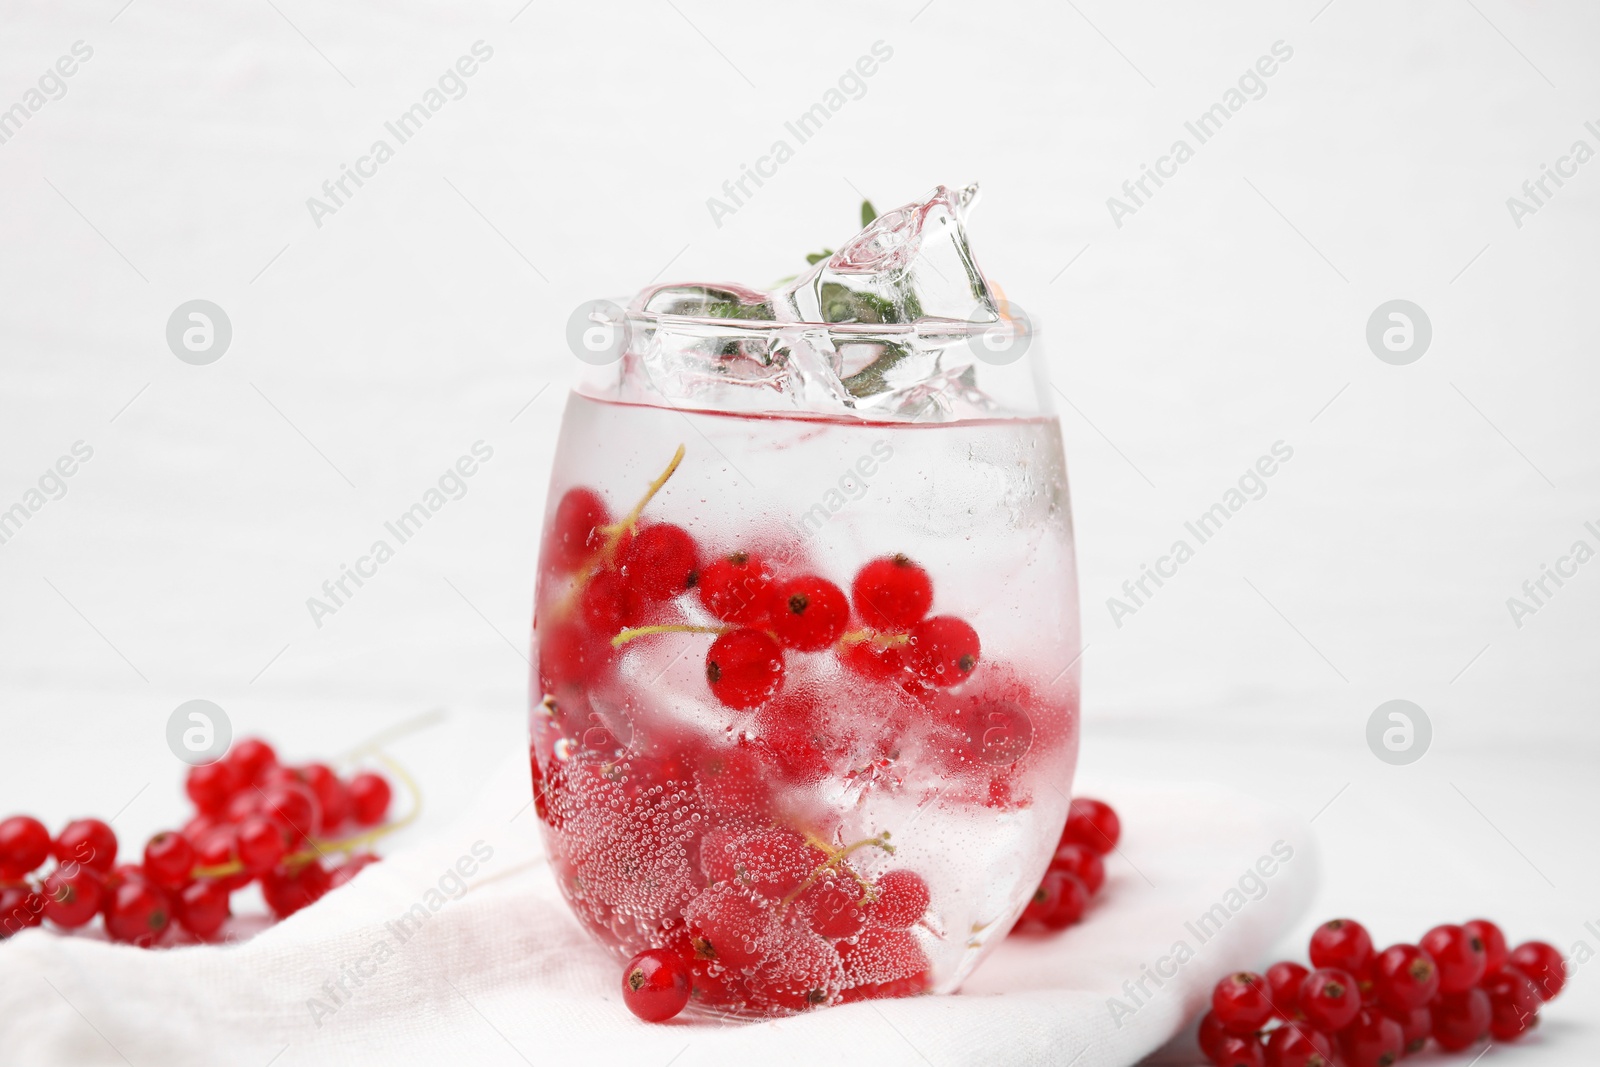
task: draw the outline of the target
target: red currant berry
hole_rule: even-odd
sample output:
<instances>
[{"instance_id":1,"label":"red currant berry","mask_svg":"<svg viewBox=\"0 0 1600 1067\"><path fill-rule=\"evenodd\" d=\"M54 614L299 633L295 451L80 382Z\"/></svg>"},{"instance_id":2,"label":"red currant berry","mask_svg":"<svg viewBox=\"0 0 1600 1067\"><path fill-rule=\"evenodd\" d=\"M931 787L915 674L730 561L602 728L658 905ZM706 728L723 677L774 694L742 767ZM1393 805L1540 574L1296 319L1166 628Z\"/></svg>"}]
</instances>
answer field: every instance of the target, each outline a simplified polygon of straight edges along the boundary
<instances>
[{"instance_id":1,"label":"red currant berry","mask_svg":"<svg viewBox=\"0 0 1600 1067\"><path fill-rule=\"evenodd\" d=\"M1487 1035L1492 1019L1492 1009L1489 994L1479 987L1456 994L1443 994L1433 1002L1431 1009L1432 1036L1442 1049L1453 1052L1466 1049Z\"/></svg>"},{"instance_id":2,"label":"red currant berry","mask_svg":"<svg viewBox=\"0 0 1600 1067\"><path fill-rule=\"evenodd\" d=\"M71 821L57 836L52 846L52 853L58 864L63 865L75 863L103 873L110 871L114 864L118 848L117 838L109 825L98 819L89 818Z\"/></svg>"},{"instance_id":3,"label":"red currant berry","mask_svg":"<svg viewBox=\"0 0 1600 1067\"><path fill-rule=\"evenodd\" d=\"M165 888L175 889L180 888L192 880L191 873L195 865L195 850L185 837L175 832L162 832L152 837L145 847L142 866L153 882Z\"/></svg>"},{"instance_id":4,"label":"red currant berry","mask_svg":"<svg viewBox=\"0 0 1600 1067\"><path fill-rule=\"evenodd\" d=\"M813 932L831 940L856 936L866 924L866 913L861 906L862 888L850 873L830 870L822 875L800 896L800 907L806 912L808 924Z\"/></svg>"},{"instance_id":5,"label":"red currant berry","mask_svg":"<svg viewBox=\"0 0 1600 1067\"><path fill-rule=\"evenodd\" d=\"M241 785L233 765L226 760L220 760L216 762L192 767L186 774L185 791L199 812L210 814L222 814Z\"/></svg>"},{"instance_id":6,"label":"red currant berry","mask_svg":"<svg viewBox=\"0 0 1600 1067\"><path fill-rule=\"evenodd\" d=\"M595 491L582 487L575 487L564 494L557 506L553 527L545 545L548 560L560 572L570 572L576 569L601 547L602 539L599 528L611 522L604 503Z\"/></svg>"},{"instance_id":7,"label":"red currant berry","mask_svg":"<svg viewBox=\"0 0 1600 1067\"><path fill-rule=\"evenodd\" d=\"M274 914L280 918L285 918L320 899L330 887L330 875L317 860L291 869L281 865L261 877L261 885L263 896Z\"/></svg>"},{"instance_id":8,"label":"red currant berry","mask_svg":"<svg viewBox=\"0 0 1600 1067\"><path fill-rule=\"evenodd\" d=\"M203 880L191 883L183 889L178 899L176 908L178 921L183 928L198 938L207 939L215 935L231 913L229 893L220 882Z\"/></svg>"},{"instance_id":9,"label":"red currant berry","mask_svg":"<svg viewBox=\"0 0 1600 1067\"><path fill-rule=\"evenodd\" d=\"M613 636L626 627L635 614L634 600L631 588L617 571L603 571L594 575L584 587L580 596L580 610L589 628L597 634Z\"/></svg>"},{"instance_id":10,"label":"red currant berry","mask_svg":"<svg viewBox=\"0 0 1600 1067\"><path fill-rule=\"evenodd\" d=\"M219 818L219 823L223 825L235 824L262 812L263 791L253 785L235 794L229 802L227 808Z\"/></svg>"},{"instance_id":11,"label":"red currant berry","mask_svg":"<svg viewBox=\"0 0 1600 1067\"><path fill-rule=\"evenodd\" d=\"M277 754L271 745L259 738L245 738L232 745L225 759L237 778L237 788L243 788L257 782L278 763Z\"/></svg>"},{"instance_id":12,"label":"red currant berry","mask_svg":"<svg viewBox=\"0 0 1600 1067\"><path fill-rule=\"evenodd\" d=\"M1309 953L1313 967L1333 967L1355 975L1363 974L1374 953L1374 948L1369 934L1361 924L1352 919L1335 919L1320 925L1311 937Z\"/></svg>"},{"instance_id":13,"label":"red currant berry","mask_svg":"<svg viewBox=\"0 0 1600 1067\"><path fill-rule=\"evenodd\" d=\"M282 831L276 823L263 816L252 816L239 824L236 831L236 855L246 871L254 875L259 875L277 866L287 852L287 846Z\"/></svg>"},{"instance_id":14,"label":"red currant berry","mask_svg":"<svg viewBox=\"0 0 1600 1067\"><path fill-rule=\"evenodd\" d=\"M172 906L165 892L152 882L138 878L127 878L114 888L105 904L105 929L111 939L150 948L166 931L172 920Z\"/></svg>"},{"instance_id":15,"label":"red currant berry","mask_svg":"<svg viewBox=\"0 0 1600 1067\"><path fill-rule=\"evenodd\" d=\"M329 767L319 763L310 763L300 770L305 782L311 789L318 803L319 815L318 833L324 836L332 836L347 818L349 806L348 795L344 785Z\"/></svg>"},{"instance_id":16,"label":"red currant berry","mask_svg":"<svg viewBox=\"0 0 1600 1067\"><path fill-rule=\"evenodd\" d=\"M237 859L237 832L234 826L224 825L214 830L196 845L196 867L202 869L223 867L233 864ZM222 882L230 891L241 888L254 879L252 873L246 870L227 875L211 876Z\"/></svg>"},{"instance_id":17,"label":"red currant berry","mask_svg":"<svg viewBox=\"0 0 1600 1067\"><path fill-rule=\"evenodd\" d=\"M775 900L786 897L829 858L826 854L809 844L800 834L785 829L773 828L756 832L739 842L734 850L734 876L740 884L760 896Z\"/></svg>"},{"instance_id":18,"label":"red currant berry","mask_svg":"<svg viewBox=\"0 0 1600 1067\"><path fill-rule=\"evenodd\" d=\"M40 925L45 915L46 901L43 895L24 885L14 885L0 888L0 940L4 940L24 929Z\"/></svg>"},{"instance_id":19,"label":"red currant berry","mask_svg":"<svg viewBox=\"0 0 1600 1067\"><path fill-rule=\"evenodd\" d=\"M683 958L667 950L653 948L637 954L626 967L622 981L624 1002L633 1015L647 1022L661 1022L676 1016L687 1004L691 991L691 978L689 969Z\"/></svg>"},{"instance_id":20,"label":"red currant berry","mask_svg":"<svg viewBox=\"0 0 1600 1067\"><path fill-rule=\"evenodd\" d=\"M724 967L737 971L753 966L767 954L773 918L768 905L741 893L712 889L697 894L685 910L685 921L696 958L717 961Z\"/></svg>"},{"instance_id":21,"label":"red currant berry","mask_svg":"<svg viewBox=\"0 0 1600 1067\"><path fill-rule=\"evenodd\" d=\"M1361 997L1354 977L1347 972L1336 968L1319 968L1305 977L1298 995L1298 1007L1312 1027L1326 1033L1335 1033L1352 1024L1361 1010Z\"/></svg>"},{"instance_id":22,"label":"red currant berry","mask_svg":"<svg viewBox=\"0 0 1600 1067\"><path fill-rule=\"evenodd\" d=\"M1203 1054L1214 1063L1218 1061L1217 1057L1224 1046L1224 1042L1233 1037L1228 1032L1214 1012L1208 1010L1201 1018L1198 1029L1197 1040Z\"/></svg>"},{"instance_id":23,"label":"red currant berry","mask_svg":"<svg viewBox=\"0 0 1600 1067\"><path fill-rule=\"evenodd\" d=\"M1268 996L1269 987L1263 976L1250 972L1236 972L1219 981L1214 988L1212 996L1212 1009L1229 1032L1238 1035L1248 1035L1259 1031L1272 1014L1273 1008Z\"/></svg>"},{"instance_id":24,"label":"red currant berry","mask_svg":"<svg viewBox=\"0 0 1600 1067\"><path fill-rule=\"evenodd\" d=\"M1119 817L1109 804L1095 799L1081 797L1071 800L1068 818L1060 839L1062 843L1075 842L1085 845L1104 855L1113 851L1120 839L1121 827Z\"/></svg>"},{"instance_id":25,"label":"red currant berry","mask_svg":"<svg viewBox=\"0 0 1600 1067\"><path fill-rule=\"evenodd\" d=\"M754 708L778 692L784 673L783 653L779 644L766 634L753 629L741 629L720 635L712 644L707 654L706 675L712 693L725 706L740 709Z\"/></svg>"},{"instance_id":26,"label":"red currant berry","mask_svg":"<svg viewBox=\"0 0 1600 1067\"><path fill-rule=\"evenodd\" d=\"M1074 876L1062 870L1048 870L1023 912L1019 924L1025 927L1036 927L1052 931L1064 929L1079 921L1087 908L1090 898L1086 887Z\"/></svg>"},{"instance_id":27,"label":"red currant berry","mask_svg":"<svg viewBox=\"0 0 1600 1067\"><path fill-rule=\"evenodd\" d=\"M1492 974L1505 966L1509 957L1508 945L1503 933L1495 923L1484 919L1475 919L1462 924L1464 929L1483 944L1486 958L1486 974Z\"/></svg>"},{"instance_id":28,"label":"red currant berry","mask_svg":"<svg viewBox=\"0 0 1600 1067\"><path fill-rule=\"evenodd\" d=\"M802 651L817 651L832 645L844 632L849 622L849 605L844 593L834 584L820 577L807 575L782 582L772 586L769 603L769 617L772 628L782 645Z\"/></svg>"},{"instance_id":29,"label":"red currant berry","mask_svg":"<svg viewBox=\"0 0 1600 1067\"><path fill-rule=\"evenodd\" d=\"M1419 946L1433 958L1439 969L1439 991L1443 993L1457 993L1476 986L1487 971L1487 956L1483 943L1460 926L1445 924L1430 929L1419 942Z\"/></svg>"},{"instance_id":30,"label":"red currant berry","mask_svg":"<svg viewBox=\"0 0 1600 1067\"><path fill-rule=\"evenodd\" d=\"M635 594L644 600L665 600L688 591L698 581L698 547L689 532L673 524L659 523L640 528L621 558L620 572Z\"/></svg>"},{"instance_id":31,"label":"red currant berry","mask_svg":"<svg viewBox=\"0 0 1600 1067\"><path fill-rule=\"evenodd\" d=\"M564 684L584 685L596 678L616 656L609 636L597 635L586 627L574 622L546 625L536 622L540 681L546 692L555 691Z\"/></svg>"},{"instance_id":32,"label":"red currant berry","mask_svg":"<svg viewBox=\"0 0 1600 1067\"><path fill-rule=\"evenodd\" d=\"M926 882L915 872L904 869L894 869L881 876L876 885L878 895L870 910L876 922L886 927L901 929L910 927L922 919L930 905L930 894Z\"/></svg>"},{"instance_id":33,"label":"red currant berry","mask_svg":"<svg viewBox=\"0 0 1600 1067\"><path fill-rule=\"evenodd\" d=\"M950 616L935 616L921 621L910 629L906 651L907 663L919 679L927 684L944 687L957 685L969 676L979 661L980 643L976 631L963 620Z\"/></svg>"},{"instance_id":34,"label":"red currant berry","mask_svg":"<svg viewBox=\"0 0 1600 1067\"><path fill-rule=\"evenodd\" d=\"M1266 1043L1265 1067L1333 1067L1335 1060L1334 1042L1330 1037L1304 1024L1290 1023L1274 1030Z\"/></svg>"},{"instance_id":35,"label":"red currant berry","mask_svg":"<svg viewBox=\"0 0 1600 1067\"><path fill-rule=\"evenodd\" d=\"M882 630L906 630L924 618L932 604L933 594L931 579L926 570L901 553L871 561L858 572L852 584L852 598L858 614L870 627Z\"/></svg>"},{"instance_id":36,"label":"red currant berry","mask_svg":"<svg viewBox=\"0 0 1600 1067\"><path fill-rule=\"evenodd\" d=\"M1085 845L1075 842L1067 842L1058 846L1050 864L1050 868L1063 870L1074 875L1082 881L1091 896L1097 894L1104 883L1105 875L1104 863L1099 853Z\"/></svg>"},{"instance_id":37,"label":"red currant berry","mask_svg":"<svg viewBox=\"0 0 1600 1067\"><path fill-rule=\"evenodd\" d=\"M1403 1028L1400 1023L1379 1012L1361 1010L1353 1023L1338 1036L1338 1044L1343 1057L1344 1067L1390 1067L1401 1058L1405 1044Z\"/></svg>"},{"instance_id":38,"label":"red currant berry","mask_svg":"<svg viewBox=\"0 0 1600 1067\"><path fill-rule=\"evenodd\" d=\"M1432 1029L1432 1013L1430 1007L1419 1007L1404 1015L1390 1014L1401 1027L1404 1045L1402 1056L1407 1055L1423 1050ZM1430 1004L1437 1004L1440 999L1436 997Z\"/></svg>"},{"instance_id":39,"label":"red currant berry","mask_svg":"<svg viewBox=\"0 0 1600 1067\"><path fill-rule=\"evenodd\" d=\"M1533 981L1514 968L1507 967L1486 977L1481 987L1489 996L1491 1009L1490 1034L1496 1041L1514 1041L1536 1025L1540 999Z\"/></svg>"},{"instance_id":40,"label":"red currant berry","mask_svg":"<svg viewBox=\"0 0 1600 1067\"><path fill-rule=\"evenodd\" d=\"M74 869L58 868L46 877L41 886L41 892L45 899L45 916L55 925L68 930L84 926L100 912L104 896L104 883L100 874L86 867L80 866Z\"/></svg>"},{"instance_id":41,"label":"red currant berry","mask_svg":"<svg viewBox=\"0 0 1600 1067\"><path fill-rule=\"evenodd\" d=\"M699 798L711 814L726 820L765 820L772 804L772 788L768 771L751 748L740 746L726 749L712 749L702 753L697 760L693 775Z\"/></svg>"},{"instance_id":42,"label":"red currant berry","mask_svg":"<svg viewBox=\"0 0 1600 1067\"><path fill-rule=\"evenodd\" d=\"M52 843L47 829L40 821L29 816L18 815L0 821L0 879L19 879L38 868L50 856Z\"/></svg>"},{"instance_id":43,"label":"red currant berry","mask_svg":"<svg viewBox=\"0 0 1600 1067\"><path fill-rule=\"evenodd\" d=\"M1292 961L1281 961L1272 965L1265 973L1268 985L1269 995L1275 1015L1285 1021L1294 1021L1299 1018L1298 1007L1300 989L1309 972L1303 965Z\"/></svg>"},{"instance_id":44,"label":"red currant berry","mask_svg":"<svg viewBox=\"0 0 1600 1067\"><path fill-rule=\"evenodd\" d=\"M1509 954L1509 965L1531 979L1542 1001L1554 999L1564 987L1567 976L1565 962L1559 951L1547 943L1539 941L1529 941L1520 945Z\"/></svg>"},{"instance_id":45,"label":"red currant berry","mask_svg":"<svg viewBox=\"0 0 1600 1067\"><path fill-rule=\"evenodd\" d=\"M1416 946L1397 943L1377 955L1373 965L1374 990L1380 1004L1391 1013L1401 1014L1425 1005L1439 992L1439 974L1437 964L1426 952Z\"/></svg>"},{"instance_id":46,"label":"red currant berry","mask_svg":"<svg viewBox=\"0 0 1600 1067\"><path fill-rule=\"evenodd\" d=\"M772 575L766 563L757 557L742 551L715 560L701 571L697 589L701 602L715 618L738 625L758 627L766 621L771 595Z\"/></svg>"},{"instance_id":47,"label":"red currant berry","mask_svg":"<svg viewBox=\"0 0 1600 1067\"><path fill-rule=\"evenodd\" d=\"M377 825L383 821L388 811L392 797L392 791L386 779L376 773L364 772L353 776L346 787L350 802L350 816L358 826L369 827Z\"/></svg>"},{"instance_id":48,"label":"red currant berry","mask_svg":"<svg viewBox=\"0 0 1600 1067\"><path fill-rule=\"evenodd\" d=\"M261 796L260 812L278 824L288 834L290 839L297 842L315 834L319 816L315 799L309 787L303 785L275 784L264 789Z\"/></svg>"},{"instance_id":49,"label":"red currant berry","mask_svg":"<svg viewBox=\"0 0 1600 1067\"><path fill-rule=\"evenodd\" d=\"M1214 1052L1209 1057L1216 1067L1263 1067L1266 1061L1261 1040L1253 1035L1249 1036L1241 1036L1224 1033Z\"/></svg>"}]
</instances>

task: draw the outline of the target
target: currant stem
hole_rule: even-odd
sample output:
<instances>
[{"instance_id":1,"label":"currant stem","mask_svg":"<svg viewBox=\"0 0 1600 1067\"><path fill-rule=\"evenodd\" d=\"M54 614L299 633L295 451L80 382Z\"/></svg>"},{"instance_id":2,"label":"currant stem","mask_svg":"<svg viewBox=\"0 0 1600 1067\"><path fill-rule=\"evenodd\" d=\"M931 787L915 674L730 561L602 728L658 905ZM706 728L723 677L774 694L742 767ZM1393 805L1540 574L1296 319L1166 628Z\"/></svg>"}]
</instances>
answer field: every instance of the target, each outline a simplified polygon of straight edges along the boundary
<instances>
[{"instance_id":1,"label":"currant stem","mask_svg":"<svg viewBox=\"0 0 1600 1067\"><path fill-rule=\"evenodd\" d=\"M879 834L836 849L808 834L808 842L829 853L829 857L813 871L792 891L780 901L780 907L785 908L801 895L826 871L834 867L849 854L866 847L877 847L890 854L894 853L895 847L889 843L890 831L884 831ZM865 886L865 882L857 874L856 879Z\"/></svg>"},{"instance_id":2,"label":"currant stem","mask_svg":"<svg viewBox=\"0 0 1600 1067\"><path fill-rule=\"evenodd\" d=\"M686 446L680 443L667 467L650 485L645 493L624 518L618 522L596 528L607 536L605 541L579 573L573 584L559 603L558 612L564 615L590 580L611 564L617 548L624 534L635 530L638 520L644 509L675 472L686 455Z\"/></svg>"},{"instance_id":3,"label":"currant stem","mask_svg":"<svg viewBox=\"0 0 1600 1067\"><path fill-rule=\"evenodd\" d=\"M863 629L848 632L842 635L838 642L845 647L869 641L881 647L896 647L906 645L909 641L909 633L883 633L867 629Z\"/></svg>"},{"instance_id":4,"label":"currant stem","mask_svg":"<svg viewBox=\"0 0 1600 1067\"><path fill-rule=\"evenodd\" d=\"M707 626L688 624L661 624L649 626L625 629L611 639L612 647L618 647L636 638L663 633L699 633L724 634L732 631L734 627L718 626Z\"/></svg>"}]
</instances>

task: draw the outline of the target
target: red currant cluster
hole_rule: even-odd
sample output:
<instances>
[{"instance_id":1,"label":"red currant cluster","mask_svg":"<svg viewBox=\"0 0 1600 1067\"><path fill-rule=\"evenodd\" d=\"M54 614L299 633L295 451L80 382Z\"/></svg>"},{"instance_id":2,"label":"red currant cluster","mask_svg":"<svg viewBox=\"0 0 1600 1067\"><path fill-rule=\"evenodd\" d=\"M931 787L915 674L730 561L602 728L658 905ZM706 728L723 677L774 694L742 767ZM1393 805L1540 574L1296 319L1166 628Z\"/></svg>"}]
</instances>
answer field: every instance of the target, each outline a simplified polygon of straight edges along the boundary
<instances>
[{"instance_id":1,"label":"red currant cluster","mask_svg":"<svg viewBox=\"0 0 1600 1067\"><path fill-rule=\"evenodd\" d=\"M159 832L146 843L140 863L116 865L119 842L108 823L92 818L73 820L53 839L39 819L18 815L0 822L0 939L48 919L56 928L79 929L100 915L109 938L143 947L157 946L175 923L196 939L213 939L231 914L230 894L258 879L269 908L281 919L345 882L378 857L357 850L384 831L363 832L344 840L326 840L348 823L369 829L383 822L392 794L387 780L374 773L361 773L343 782L325 764L283 765L267 742L249 738L234 745L222 760L190 769L185 788L197 811L181 831ZM320 858L333 850L350 856L342 865L327 869ZM29 880L52 857L57 865L39 880Z\"/></svg>"},{"instance_id":2,"label":"red currant cluster","mask_svg":"<svg viewBox=\"0 0 1600 1067\"><path fill-rule=\"evenodd\" d=\"M1398 943L1377 953L1368 932L1356 921L1340 919L1322 924L1312 936L1309 955L1314 971L1288 960L1274 964L1263 976L1246 971L1228 976L1215 986L1211 1011L1200 1021L1200 1047L1217 1067L1385 1067L1424 1048L1430 1037L1445 1051L1462 1051L1486 1037L1512 1042L1537 1024L1539 1004L1557 996L1566 981L1565 963L1558 950L1543 942L1529 941L1510 951L1499 927L1485 919L1434 927L1415 945Z\"/></svg>"},{"instance_id":3,"label":"red currant cluster","mask_svg":"<svg viewBox=\"0 0 1600 1067\"><path fill-rule=\"evenodd\" d=\"M964 620L931 613L936 595L930 572L901 553L868 560L845 590L791 556L749 548L710 553L684 528L641 516L684 457L682 448L634 507L618 519L592 488L570 488L558 501L544 542L538 606L538 674L544 697L535 713L530 757L536 812L550 830L551 860L563 892L580 920L624 959L645 949L624 974L628 1003L644 1018L668 1018L690 1002L717 1013L773 1015L861 999L917 993L929 988L931 965L914 928L928 920L929 887L921 873L881 867L892 851L888 831L851 843L841 814L870 789L901 790L907 766L926 768L939 801L1018 809L1029 802L1020 783L1026 755L1070 740L1071 709L1041 700L1007 663L980 664L979 636ZM701 708L657 700L658 686L628 679L624 649L659 634L711 634L705 662L706 700Z\"/></svg>"},{"instance_id":4,"label":"red currant cluster","mask_svg":"<svg viewBox=\"0 0 1600 1067\"><path fill-rule=\"evenodd\" d=\"M1105 883L1104 856L1114 849L1120 838L1121 826L1119 817L1107 803L1089 798L1078 798L1071 801L1068 819L1049 867L1012 933L1061 930L1080 921L1092 899Z\"/></svg>"},{"instance_id":5,"label":"red currant cluster","mask_svg":"<svg viewBox=\"0 0 1600 1067\"><path fill-rule=\"evenodd\" d=\"M932 581L926 570L901 554L870 561L855 574L850 597L836 584L814 573L786 573L783 565L742 548L711 559L688 531L672 523L641 523L643 508L675 470L683 455L682 448L671 464L630 514L615 522L600 495L586 486L569 489L558 503L541 570L553 580L574 575L569 598L576 598L576 612L563 603L541 628L540 670L548 692L594 680L614 659L616 648L642 636L671 632L716 633L706 657L706 677L711 692L724 706L744 710L760 706L779 692L785 680L785 651L818 652L833 648L846 666L869 678L942 687L956 686L974 671L981 651L978 635L968 623L953 616L928 616L933 600ZM690 592L720 625L696 625L670 609L673 600ZM851 631L852 603L862 627Z\"/></svg>"},{"instance_id":6,"label":"red currant cluster","mask_svg":"<svg viewBox=\"0 0 1600 1067\"><path fill-rule=\"evenodd\" d=\"M642 1019L658 1022L676 1015L692 998L710 1008L738 1006L747 1010L796 1012L822 1005L921 993L928 987L928 963L910 928L922 921L931 900L922 877L907 869L893 868L871 882L846 860L852 853L869 847L893 852L888 832L838 848L779 827L743 832L720 830L702 840L699 860L709 885L695 893L684 911L684 923L667 935L663 946L637 954L624 971L623 989L626 1006Z\"/></svg>"}]
</instances>

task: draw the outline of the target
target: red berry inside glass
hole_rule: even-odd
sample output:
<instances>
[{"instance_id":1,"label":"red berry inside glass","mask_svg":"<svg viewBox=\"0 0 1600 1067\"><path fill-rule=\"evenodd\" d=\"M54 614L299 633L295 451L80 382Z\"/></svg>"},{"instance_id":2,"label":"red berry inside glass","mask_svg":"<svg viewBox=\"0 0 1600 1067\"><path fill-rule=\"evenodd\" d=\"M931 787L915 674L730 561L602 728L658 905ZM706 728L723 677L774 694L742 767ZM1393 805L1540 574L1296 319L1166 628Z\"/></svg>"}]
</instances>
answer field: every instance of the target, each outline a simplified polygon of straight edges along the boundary
<instances>
[{"instance_id":1,"label":"red berry inside glass","mask_svg":"<svg viewBox=\"0 0 1600 1067\"><path fill-rule=\"evenodd\" d=\"M698 548L692 536L681 527L672 524L658 523L641 528L622 554L619 570L631 591L644 600L665 600L688 591L698 581Z\"/></svg>"},{"instance_id":2,"label":"red berry inside glass","mask_svg":"<svg viewBox=\"0 0 1600 1067\"><path fill-rule=\"evenodd\" d=\"M624 1002L633 1014L646 1022L661 1022L676 1016L688 1002L691 991L691 976L688 966L680 956L663 949L650 949L636 955L625 968L622 981Z\"/></svg>"},{"instance_id":3,"label":"red berry inside glass","mask_svg":"<svg viewBox=\"0 0 1600 1067\"><path fill-rule=\"evenodd\" d=\"M784 675L783 652L777 642L764 633L753 629L741 629L720 635L711 645L706 657L706 677L712 693L724 705L738 709L752 708L764 702L778 691Z\"/></svg>"},{"instance_id":4,"label":"red berry inside glass","mask_svg":"<svg viewBox=\"0 0 1600 1067\"><path fill-rule=\"evenodd\" d=\"M818 651L833 645L843 634L849 622L849 602L838 586L820 576L808 575L778 583L772 587L769 602L769 619L772 630L783 645L801 651Z\"/></svg>"},{"instance_id":5,"label":"red berry inside glass","mask_svg":"<svg viewBox=\"0 0 1600 1067\"><path fill-rule=\"evenodd\" d=\"M912 870L896 869L885 873L876 884L877 898L871 909L872 918L881 925L892 928L907 928L921 920L929 907L930 895L925 881Z\"/></svg>"},{"instance_id":6,"label":"red berry inside glass","mask_svg":"<svg viewBox=\"0 0 1600 1067\"><path fill-rule=\"evenodd\" d=\"M952 616L937 616L920 621L909 631L906 649L906 662L918 678L926 684L942 687L954 686L966 680L980 661L980 642L976 632L967 622Z\"/></svg>"},{"instance_id":7,"label":"red berry inside glass","mask_svg":"<svg viewBox=\"0 0 1600 1067\"><path fill-rule=\"evenodd\" d=\"M771 595L772 576L765 562L756 556L740 551L719 558L706 565L701 571L696 589L702 605L719 620L743 626L759 627L765 622Z\"/></svg>"},{"instance_id":8,"label":"red berry inside glass","mask_svg":"<svg viewBox=\"0 0 1600 1067\"><path fill-rule=\"evenodd\" d=\"M558 571L567 572L576 570L598 550L601 544L599 528L609 524L610 520L604 503L593 490L577 487L568 491L558 504L553 531L544 544L547 558Z\"/></svg>"},{"instance_id":9,"label":"red berry inside glass","mask_svg":"<svg viewBox=\"0 0 1600 1067\"><path fill-rule=\"evenodd\" d=\"M926 616L933 599L932 581L927 571L902 553L874 560L862 567L852 583L852 599L859 617L869 626L880 630L901 632L908 629Z\"/></svg>"}]
</instances>

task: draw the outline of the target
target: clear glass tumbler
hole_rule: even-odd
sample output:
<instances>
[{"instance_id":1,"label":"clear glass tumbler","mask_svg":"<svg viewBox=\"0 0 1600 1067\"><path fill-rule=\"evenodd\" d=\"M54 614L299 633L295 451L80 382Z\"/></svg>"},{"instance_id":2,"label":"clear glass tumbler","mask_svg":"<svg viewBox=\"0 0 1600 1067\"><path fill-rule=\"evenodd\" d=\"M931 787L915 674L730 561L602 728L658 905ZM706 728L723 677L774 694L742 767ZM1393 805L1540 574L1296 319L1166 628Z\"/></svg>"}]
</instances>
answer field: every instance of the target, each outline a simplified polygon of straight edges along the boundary
<instances>
[{"instance_id":1,"label":"clear glass tumbler","mask_svg":"<svg viewBox=\"0 0 1600 1067\"><path fill-rule=\"evenodd\" d=\"M567 400L549 493L536 596L531 760L536 808L561 891L586 928L622 961L649 947L681 952L694 974L690 1010L759 1018L868 998L953 991L1013 925L1045 870L1065 820L1078 742L1078 619L1071 522L1059 421L1044 408L1035 371L1019 364L1029 402L1019 413L972 418L913 406L881 418L703 409L663 398L629 401L616 390L579 389ZM688 343L701 352L782 350L796 325L631 314L627 326L641 351ZM970 344L975 326L945 323L931 339L925 326L808 327L810 343L844 348Z\"/></svg>"}]
</instances>

